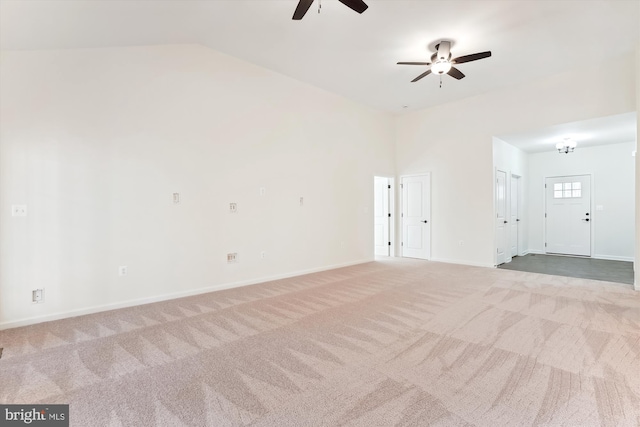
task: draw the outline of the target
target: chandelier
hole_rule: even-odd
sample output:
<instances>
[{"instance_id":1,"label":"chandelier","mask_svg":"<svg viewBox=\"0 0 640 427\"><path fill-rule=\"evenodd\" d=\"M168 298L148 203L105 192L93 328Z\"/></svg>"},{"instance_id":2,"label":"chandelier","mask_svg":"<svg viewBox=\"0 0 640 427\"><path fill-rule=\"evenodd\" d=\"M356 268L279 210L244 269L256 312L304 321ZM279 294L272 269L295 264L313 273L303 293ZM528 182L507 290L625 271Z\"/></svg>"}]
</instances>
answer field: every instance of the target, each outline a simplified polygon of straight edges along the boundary
<instances>
[{"instance_id":1,"label":"chandelier","mask_svg":"<svg viewBox=\"0 0 640 427\"><path fill-rule=\"evenodd\" d=\"M570 138L566 138L561 142L556 143L556 147L559 153L562 153L567 154L574 151L577 145L576 141L575 141Z\"/></svg>"}]
</instances>

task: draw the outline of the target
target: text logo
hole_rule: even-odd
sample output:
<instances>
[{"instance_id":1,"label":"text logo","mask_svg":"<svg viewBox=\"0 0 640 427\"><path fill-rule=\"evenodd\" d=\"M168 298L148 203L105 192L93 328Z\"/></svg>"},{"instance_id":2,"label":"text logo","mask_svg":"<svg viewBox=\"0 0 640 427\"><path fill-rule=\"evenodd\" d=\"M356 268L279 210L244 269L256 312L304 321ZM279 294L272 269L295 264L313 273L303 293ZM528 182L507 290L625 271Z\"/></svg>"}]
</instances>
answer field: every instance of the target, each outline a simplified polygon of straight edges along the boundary
<instances>
[{"instance_id":1,"label":"text logo","mask_svg":"<svg viewBox=\"0 0 640 427\"><path fill-rule=\"evenodd\" d=\"M51 405L0 405L0 425L5 426L27 426L50 427L69 427L69 405L53 404Z\"/></svg>"}]
</instances>

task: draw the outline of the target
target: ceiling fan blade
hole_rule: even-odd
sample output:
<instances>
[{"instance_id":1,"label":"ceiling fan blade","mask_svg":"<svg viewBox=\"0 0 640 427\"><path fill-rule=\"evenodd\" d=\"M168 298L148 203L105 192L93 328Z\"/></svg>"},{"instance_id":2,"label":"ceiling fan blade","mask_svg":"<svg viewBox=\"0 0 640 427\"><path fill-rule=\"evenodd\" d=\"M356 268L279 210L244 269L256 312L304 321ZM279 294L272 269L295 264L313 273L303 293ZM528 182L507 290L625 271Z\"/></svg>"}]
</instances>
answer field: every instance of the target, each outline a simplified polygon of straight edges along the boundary
<instances>
[{"instance_id":1,"label":"ceiling fan blade","mask_svg":"<svg viewBox=\"0 0 640 427\"><path fill-rule=\"evenodd\" d=\"M297 6L293 16L292 19L295 20L301 20L307 12L313 2L313 0L300 0Z\"/></svg>"},{"instance_id":2,"label":"ceiling fan blade","mask_svg":"<svg viewBox=\"0 0 640 427\"><path fill-rule=\"evenodd\" d=\"M418 76L410 82L415 82L430 74L431 72L431 70L430 69Z\"/></svg>"},{"instance_id":3,"label":"ceiling fan blade","mask_svg":"<svg viewBox=\"0 0 640 427\"><path fill-rule=\"evenodd\" d=\"M342 3L358 13L363 13L368 7L369 6L365 4L363 0L338 0Z\"/></svg>"},{"instance_id":4,"label":"ceiling fan blade","mask_svg":"<svg viewBox=\"0 0 640 427\"><path fill-rule=\"evenodd\" d=\"M451 43L448 41L442 41L438 44L437 49L437 58L440 59L445 60L449 60L450 56L450 49Z\"/></svg>"},{"instance_id":5,"label":"ceiling fan blade","mask_svg":"<svg viewBox=\"0 0 640 427\"><path fill-rule=\"evenodd\" d=\"M432 64L428 62L398 62L397 65L427 65L427 66Z\"/></svg>"},{"instance_id":6,"label":"ceiling fan blade","mask_svg":"<svg viewBox=\"0 0 640 427\"><path fill-rule=\"evenodd\" d=\"M489 57L491 57L491 53L490 51L486 51L486 52L477 53L463 56L456 58L451 61L452 63L459 64L473 61Z\"/></svg>"},{"instance_id":7,"label":"ceiling fan blade","mask_svg":"<svg viewBox=\"0 0 640 427\"><path fill-rule=\"evenodd\" d=\"M459 80L465 77L465 76L461 71L454 67L450 67L452 68L446 73L449 75Z\"/></svg>"}]
</instances>

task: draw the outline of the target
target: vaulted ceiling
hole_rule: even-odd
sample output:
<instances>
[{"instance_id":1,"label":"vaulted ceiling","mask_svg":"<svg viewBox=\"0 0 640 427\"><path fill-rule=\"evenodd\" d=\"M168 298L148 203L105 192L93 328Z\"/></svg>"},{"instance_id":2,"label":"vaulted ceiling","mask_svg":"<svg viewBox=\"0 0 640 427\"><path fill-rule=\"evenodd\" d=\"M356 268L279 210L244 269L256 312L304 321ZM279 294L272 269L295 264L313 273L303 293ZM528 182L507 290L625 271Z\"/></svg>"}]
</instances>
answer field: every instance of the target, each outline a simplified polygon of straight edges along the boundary
<instances>
[{"instance_id":1,"label":"vaulted ceiling","mask_svg":"<svg viewBox=\"0 0 640 427\"><path fill-rule=\"evenodd\" d=\"M439 1L366 0L369 7L361 16L335 0L322 0L321 13L316 13L321 0L316 0L303 20L295 22L291 18L298 0L207 0L203 1L143 0L1 0L0 5L0 49L7 50L62 49L190 43L200 44L384 111L399 113L428 107L610 59L634 50L638 41L640 2L635 0L583 1L497 0ZM459 65L467 77L459 81L445 75L440 89L438 76L430 75L415 83L409 81L427 69L419 66L398 66L397 61L428 61L435 43L442 39L451 40L453 57L489 50L494 54L491 58Z\"/></svg>"}]
</instances>

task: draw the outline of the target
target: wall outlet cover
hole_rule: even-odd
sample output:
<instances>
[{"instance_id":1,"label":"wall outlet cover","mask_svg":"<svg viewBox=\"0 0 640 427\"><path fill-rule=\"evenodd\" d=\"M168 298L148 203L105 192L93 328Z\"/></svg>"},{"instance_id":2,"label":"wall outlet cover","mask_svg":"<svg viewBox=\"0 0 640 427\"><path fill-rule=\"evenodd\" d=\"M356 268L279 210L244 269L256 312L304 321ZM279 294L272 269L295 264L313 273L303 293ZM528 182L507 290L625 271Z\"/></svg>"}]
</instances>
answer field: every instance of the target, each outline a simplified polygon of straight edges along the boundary
<instances>
[{"instance_id":1,"label":"wall outlet cover","mask_svg":"<svg viewBox=\"0 0 640 427\"><path fill-rule=\"evenodd\" d=\"M11 208L12 216L15 217L23 217L27 216L27 205L12 205Z\"/></svg>"},{"instance_id":2,"label":"wall outlet cover","mask_svg":"<svg viewBox=\"0 0 640 427\"><path fill-rule=\"evenodd\" d=\"M44 289L37 289L32 291L32 302L35 303L40 303L44 302Z\"/></svg>"}]
</instances>

